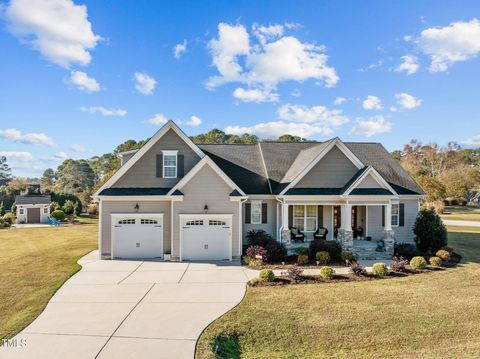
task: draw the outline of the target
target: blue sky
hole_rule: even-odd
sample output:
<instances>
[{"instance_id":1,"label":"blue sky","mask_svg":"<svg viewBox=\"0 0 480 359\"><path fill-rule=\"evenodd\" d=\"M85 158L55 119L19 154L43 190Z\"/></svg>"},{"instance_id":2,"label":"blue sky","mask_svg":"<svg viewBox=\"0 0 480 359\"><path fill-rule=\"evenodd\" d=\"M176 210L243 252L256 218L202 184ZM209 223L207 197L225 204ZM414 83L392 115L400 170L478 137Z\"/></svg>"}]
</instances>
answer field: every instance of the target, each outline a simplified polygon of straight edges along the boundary
<instances>
[{"instance_id":1,"label":"blue sky","mask_svg":"<svg viewBox=\"0 0 480 359\"><path fill-rule=\"evenodd\" d=\"M173 2L125 1L16 0L1 3L0 46L2 64L0 71L0 154L8 155L14 176L39 176L45 168L57 166L64 158L85 158L111 151L118 144L130 138L138 140L149 137L168 119L175 119L190 136L216 127L235 133L250 132L266 138L288 132L319 140L337 136L346 141L381 141L388 150L399 149L412 138L443 144L453 140L468 146L480 146L479 96L480 60L480 3L476 1L363 1L261 1L177 1Z\"/></svg>"}]
</instances>

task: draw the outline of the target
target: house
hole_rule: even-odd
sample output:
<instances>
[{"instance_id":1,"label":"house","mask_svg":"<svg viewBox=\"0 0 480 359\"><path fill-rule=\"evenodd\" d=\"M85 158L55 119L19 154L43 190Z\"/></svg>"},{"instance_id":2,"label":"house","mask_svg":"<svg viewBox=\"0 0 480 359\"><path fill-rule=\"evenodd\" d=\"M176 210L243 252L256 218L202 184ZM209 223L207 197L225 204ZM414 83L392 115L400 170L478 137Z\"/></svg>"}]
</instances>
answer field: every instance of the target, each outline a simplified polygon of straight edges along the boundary
<instances>
[{"instance_id":1,"label":"house","mask_svg":"<svg viewBox=\"0 0 480 359\"><path fill-rule=\"evenodd\" d=\"M18 223L25 223L29 224L36 223L47 223L50 216L50 209L51 197L50 195L34 194L25 194L23 195L17 195L15 200L16 206L16 215Z\"/></svg>"},{"instance_id":2,"label":"house","mask_svg":"<svg viewBox=\"0 0 480 359\"><path fill-rule=\"evenodd\" d=\"M139 151L129 151L122 154L122 167L94 194L99 202L100 223L99 244L101 258L164 258L165 253L173 260L230 260L240 257L246 233L253 229L263 229L289 248L308 245L308 243L292 243L290 227L295 227L304 233L306 242L311 241L317 228L327 228L327 239L340 241L345 251L361 251L367 245L377 247L377 240L384 244L385 253L392 255L394 242L413 242L412 228L423 193L414 181L379 143L364 143L342 142L338 137L324 142L263 142L252 145L239 144L195 145L173 121L166 123Z\"/></svg>"}]
</instances>

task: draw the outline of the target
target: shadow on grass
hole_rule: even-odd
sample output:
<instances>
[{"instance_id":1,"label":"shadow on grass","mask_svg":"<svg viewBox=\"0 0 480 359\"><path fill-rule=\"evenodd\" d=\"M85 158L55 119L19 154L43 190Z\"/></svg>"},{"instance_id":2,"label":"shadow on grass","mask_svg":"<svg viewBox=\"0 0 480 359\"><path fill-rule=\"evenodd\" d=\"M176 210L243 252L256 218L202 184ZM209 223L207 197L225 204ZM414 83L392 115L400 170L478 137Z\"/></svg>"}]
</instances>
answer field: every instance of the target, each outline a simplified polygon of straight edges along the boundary
<instances>
[{"instance_id":1,"label":"shadow on grass","mask_svg":"<svg viewBox=\"0 0 480 359\"><path fill-rule=\"evenodd\" d=\"M235 359L240 358L242 353L241 348L239 342L239 333L231 333L227 334L225 333L221 333L214 338L211 343L211 347L212 351L215 355L215 358L222 359Z\"/></svg>"}]
</instances>

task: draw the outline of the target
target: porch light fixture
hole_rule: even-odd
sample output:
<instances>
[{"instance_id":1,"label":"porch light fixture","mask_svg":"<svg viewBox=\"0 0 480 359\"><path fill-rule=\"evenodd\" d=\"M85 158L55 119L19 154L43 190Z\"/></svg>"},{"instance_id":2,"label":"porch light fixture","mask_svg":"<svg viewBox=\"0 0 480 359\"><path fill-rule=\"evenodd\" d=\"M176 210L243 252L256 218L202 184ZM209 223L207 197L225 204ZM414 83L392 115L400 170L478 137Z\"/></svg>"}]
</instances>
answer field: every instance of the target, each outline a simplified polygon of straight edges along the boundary
<instances>
[{"instance_id":1,"label":"porch light fixture","mask_svg":"<svg viewBox=\"0 0 480 359\"><path fill-rule=\"evenodd\" d=\"M139 210L139 204L137 203L134 207L135 212L138 212Z\"/></svg>"},{"instance_id":2,"label":"porch light fixture","mask_svg":"<svg viewBox=\"0 0 480 359\"><path fill-rule=\"evenodd\" d=\"M207 204L205 204L204 208L204 212L205 214L208 213L208 209L209 209Z\"/></svg>"}]
</instances>

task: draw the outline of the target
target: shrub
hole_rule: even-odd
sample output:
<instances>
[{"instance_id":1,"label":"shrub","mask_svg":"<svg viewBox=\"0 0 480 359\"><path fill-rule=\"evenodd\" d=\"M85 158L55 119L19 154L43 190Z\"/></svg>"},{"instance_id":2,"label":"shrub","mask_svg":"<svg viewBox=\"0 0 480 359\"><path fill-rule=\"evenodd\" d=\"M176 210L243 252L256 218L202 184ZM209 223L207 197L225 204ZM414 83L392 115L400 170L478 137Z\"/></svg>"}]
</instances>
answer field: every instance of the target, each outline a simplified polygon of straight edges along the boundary
<instances>
[{"instance_id":1,"label":"shrub","mask_svg":"<svg viewBox=\"0 0 480 359\"><path fill-rule=\"evenodd\" d=\"M427 263L424 257L420 256L416 256L410 260L410 266L414 269L425 269L427 265Z\"/></svg>"},{"instance_id":2,"label":"shrub","mask_svg":"<svg viewBox=\"0 0 480 359\"><path fill-rule=\"evenodd\" d=\"M429 258L429 264L432 266L436 267L440 267L442 264L442 259L436 256L434 256Z\"/></svg>"},{"instance_id":3,"label":"shrub","mask_svg":"<svg viewBox=\"0 0 480 359\"><path fill-rule=\"evenodd\" d=\"M345 261L349 261L350 262L354 260L354 258L353 253L349 252L341 252L341 257L342 261L347 262Z\"/></svg>"},{"instance_id":4,"label":"shrub","mask_svg":"<svg viewBox=\"0 0 480 359\"><path fill-rule=\"evenodd\" d=\"M3 217L4 221L10 225L14 224L16 219L16 215L14 213L10 212L8 213L6 213Z\"/></svg>"},{"instance_id":5,"label":"shrub","mask_svg":"<svg viewBox=\"0 0 480 359\"><path fill-rule=\"evenodd\" d=\"M75 213L75 206L74 202L70 200L66 200L63 206L63 211L64 211L66 215L71 215Z\"/></svg>"},{"instance_id":6,"label":"shrub","mask_svg":"<svg viewBox=\"0 0 480 359\"><path fill-rule=\"evenodd\" d=\"M325 266L320 269L320 276L321 278L330 280L333 279L335 272L332 267L327 266Z\"/></svg>"},{"instance_id":7,"label":"shrub","mask_svg":"<svg viewBox=\"0 0 480 359\"><path fill-rule=\"evenodd\" d=\"M406 267L409 263L408 260L407 260L402 257L398 257L394 256L392 259L392 264L390 267L391 271L399 273L403 273L406 272Z\"/></svg>"},{"instance_id":8,"label":"shrub","mask_svg":"<svg viewBox=\"0 0 480 359\"><path fill-rule=\"evenodd\" d=\"M350 269L354 275L355 274L357 276L362 276L367 274L365 267L363 267L360 263L356 261L352 261L350 265Z\"/></svg>"},{"instance_id":9,"label":"shrub","mask_svg":"<svg viewBox=\"0 0 480 359\"><path fill-rule=\"evenodd\" d=\"M395 244L394 252L395 256L400 257L402 257L408 260L409 260L416 256L420 255L420 253L416 246L416 245L408 243L398 243L400 244Z\"/></svg>"},{"instance_id":10,"label":"shrub","mask_svg":"<svg viewBox=\"0 0 480 359\"><path fill-rule=\"evenodd\" d=\"M267 259L267 254L266 249L260 246L256 245L248 248L246 252L247 256L251 257L253 259L258 259L262 261L266 261Z\"/></svg>"},{"instance_id":11,"label":"shrub","mask_svg":"<svg viewBox=\"0 0 480 359\"><path fill-rule=\"evenodd\" d=\"M60 221L64 219L65 219L65 213L61 210L54 210L50 215L50 217L56 219Z\"/></svg>"},{"instance_id":12,"label":"shrub","mask_svg":"<svg viewBox=\"0 0 480 359\"><path fill-rule=\"evenodd\" d=\"M316 253L316 260L320 262L322 264L327 264L330 260L330 256L328 252L322 251Z\"/></svg>"},{"instance_id":13,"label":"shrub","mask_svg":"<svg viewBox=\"0 0 480 359\"><path fill-rule=\"evenodd\" d=\"M303 271L304 270L298 267L299 266L294 265L289 268L284 272L282 274L287 276L294 280L298 280L301 279Z\"/></svg>"},{"instance_id":14,"label":"shrub","mask_svg":"<svg viewBox=\"0 0 480 359\"><path fill-rule=\"evenodd\" d=\"M309 252L309 249L306 247L299 247L298 249L297 247L297 251L300 255L304 255L308 256Z\"/></svg>"},{"instance_id":15,"label":"shrub","mask_svg":"<svg viewBox=\"0 0 480 359\"><path fill-rule=\"evenodd\" d=\"M452 247L446 246L444 247L441 248L441 249L446 251L449 252L450 256L453 254L454 250Z\"/></svg>"},{"instance_id":16,"label":"shrub","mask_svg":"<svg viewBox=\"0 0 480 359\"><path fill-rule=\"evenodd\" d=\"M7 228L8 226L5 222L3 218L1 216L0 219L0 229Z\"/></svg>"},{"instance_id":17,"label":"shrub","mask_svg":"<svg viewBox=\"0 0 480 359\"><path fill-rule=\"evenodd\" d=\"M341 255L342 249L340 244L338 241L334 241L320 240L317 239L310 242L309 251L309 255L310 259L315 260L317 252L328 252L330 256L330 260L336 262L341 262Z\"/></svg>"},{"instance_id":18,"label":"shrub","mask_svg":"<svg viewBox=\"0 0 480 359\"><path fill-rule=\"evenodd\" d=\"M0 204L0 216L4 216L5 214L5 207L3 201L1 201Z\"/></svg>"},{"instance_id":19,"label":"shrub","mask_svg":"<svg viewBox=\"0 0 480 359\"><path fill-rule=\"evenodd\" d=\"M254 268L259 268L261 267L263 263L262 260L254 258L249 257L247 266Z\"/></svg>"},{"instance_id":20,"label":"shrub","mask_svg":"<svg viewBox=\"0 0 480 359\"><path fill-rule=\"evenodd\" d=\"M389 271L387 265L384 263L375 263L372 268L372 273L377 276L383 277L388 275L389 273Z\"/></svg>"},{"instance_id":21,"label":"shrub","mask_svg":"<svg viewBox=\"0 0 480 359\"><path fill-rule=\"evenodd\" d=\"M450 259L450 253L448 251L441 249L436 252L436 256L440 258L443 261L448 262Z\"/></svg>"},{"instance_id":22,"label":"shrub","mask_svg":"<svg viewBox=\"0 0 480 359\"><path fill-rule=\"evenodd\" d=\"M246 237L247 241L250 246L260 246L266 249L268 260L273 261L280 261L284 260L287 254L287 251L283 245L271 237L268 233L263 230L251 230L247 232Z\"/></svg>"},{"instance_id":23,"label":"shrub","mask_svg":"<svg viewBox=\"0 0 480 359\"><path fill-rule=\"evenodd\" d=\"M298 254L297 260L297 264L302 265L306 264L307 262L308 264L308 256L306 255L300 254L299 256Z\"/></svg>"},{"instance_id":24,"label":"shrub","mask_svg":"<svg viewBox=\"0 0 480 359\"><path fill-rule=\"evenodd\" d=\"M275 276L272 270L270 269L262 269L259 274L259 277L261 281L266 282L272 282L275 280Z\"/></svg>"},{"instance_id":25,"label":"shrub","mask_svg":"<svg viewBox=\"0 0 480 359\"><path fill-rule=\"evenodd\" d=\"M93 215L95 216L99 214L98 211L98 205L92 203L87 206L87 212L89 215Z\"/></svg>"},{"instance_id":26,"label":"shrub","mask_svg":"<svg viewBox=\"0 0 480 359\"><path fill-rule=\"evenodd\" d=\"M416 236L415 241L419 249L424 252L430 251L435 252L448 244L447 235L447 230L438 214L431 210L422 209L419 213L416 219L413 229Z\"/></svg>"}]
</instances>

